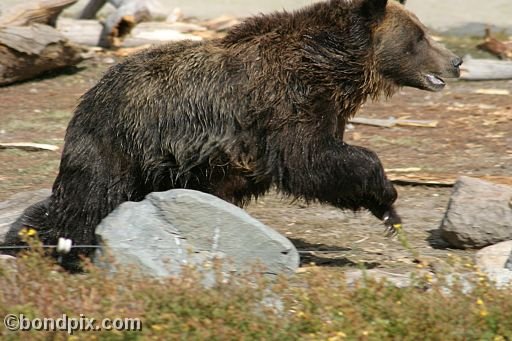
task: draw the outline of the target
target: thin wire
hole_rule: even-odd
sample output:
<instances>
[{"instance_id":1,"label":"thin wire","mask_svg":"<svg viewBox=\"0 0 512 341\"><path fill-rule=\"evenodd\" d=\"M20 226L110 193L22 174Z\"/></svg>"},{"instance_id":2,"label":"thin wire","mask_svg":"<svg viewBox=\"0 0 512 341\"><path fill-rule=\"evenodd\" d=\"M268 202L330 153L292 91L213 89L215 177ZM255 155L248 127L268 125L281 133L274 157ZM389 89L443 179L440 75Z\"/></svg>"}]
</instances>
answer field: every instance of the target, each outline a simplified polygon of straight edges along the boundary
<instances>
[{"instance_id":1,"label":"thin wire","mask_svg":"<svg viewBox=\"0 0 512 341\"><path fill-rule=\"evenodd\" d=\"M29 249L33 247L29 246L23 246L19 245L21 246L0 246L0 250L19 249ZM74 245L70 247L73 248L101 248L101 246L95 245ZM55 245L40 245L37 247L48 248L56 248L59 246Z\"/></svg>"},{"instance_id":2,"label":"thin wire","mask_svg":"<svg viewBox=\"0 0 512 341\"><path fill-rule=\"evenodd\" d=\"M337 250L330 251L324 250L298 250L299 253L346 253L354 250L341 251ZM0 250L21 249L30 249L33 247L24 245L20 245L18 246L0 246ZM72 245L71 248L92 248L101 249L103 246L95 245ZM114 247L114 249L146 249L148 248L126 247ZM57 245L41 245L37 247L48 248L57 248ZM256 251L254 252L259 253L266 251ZM158 247L161 249L166 247Z\"/></svg>"},{"instance_id":3,"label":"thin wire","mask_svg":"<svg viewBox=\"0 0 512 341\"><path fill-rule=\"evenodd\" d=\"M346 254L351 253L355 251L360 248L353 248L355 249L340 251L342 250L296 250L300 254ZM23 246L0 246L0 250L17 250L30 249L33 247L27 246ZM70 248L84 248L97 249L101 249L104 247L97 245L74 245ZM115 247L111 249L123 250L128 249L134 249L132 250L142 249L146 250L148 248L142 247ZM490 253L487 255L496 256L501 256L509 254L512 256L512 254L505 252L500 253ZM422 252L422 255L432 255L437 256L440 254L437 252ZM41 245L37 247L48 248L57 248L57 245ZM264 253L268 254L268 252L255 250L253 253L258 254ZM366 254L381 254L381 252L377 252L365 251ZM159 247L159 249L163 249L165 247Z\"/></svg>"}]
</instances>

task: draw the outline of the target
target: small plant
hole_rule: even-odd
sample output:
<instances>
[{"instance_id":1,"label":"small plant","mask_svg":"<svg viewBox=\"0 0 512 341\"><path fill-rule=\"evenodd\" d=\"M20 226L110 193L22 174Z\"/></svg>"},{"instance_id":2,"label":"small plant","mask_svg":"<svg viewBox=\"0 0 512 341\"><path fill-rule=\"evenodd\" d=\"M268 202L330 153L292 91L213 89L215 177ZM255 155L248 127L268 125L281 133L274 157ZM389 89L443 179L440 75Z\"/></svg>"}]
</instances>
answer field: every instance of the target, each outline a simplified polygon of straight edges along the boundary
<instances>
[{"instance_id":1,"label":"small plant","mask_svg":"<svg viewBox=\"0 0 512 341\"><path fill-rule=\"evenodd\" d=\"M0 312L4 317L8 314L21 314L33 318L85 315L99 320L105 318L139 318L142 322L142 331L76 331L70 339L134 340L138 339L237 340L397 340L512 340L512 289L495 289L483 274L474 271L463 280L450 276L417 275L412 279L412 286L405 288L398 288L389 283L367 279L352 287L348 287L343 276L314 267L290 280L281 278L271 282L256 273L243 277L220 281L218 285L208 289L201 286L201 276L192 269L185 269L182 277L159 281L124 271L119 272L114 276L87 263L83 274L69 274L51 259L44 257L42 250L35 245L34 249L19 256L16 262L16 271L2 271L0 275ZM25 339L35 340L52 338L65 340L69 335L65 332L48 332L40 331L12 332L2 329L0 338L8 340Z\"/></svg>"}]
</instances>

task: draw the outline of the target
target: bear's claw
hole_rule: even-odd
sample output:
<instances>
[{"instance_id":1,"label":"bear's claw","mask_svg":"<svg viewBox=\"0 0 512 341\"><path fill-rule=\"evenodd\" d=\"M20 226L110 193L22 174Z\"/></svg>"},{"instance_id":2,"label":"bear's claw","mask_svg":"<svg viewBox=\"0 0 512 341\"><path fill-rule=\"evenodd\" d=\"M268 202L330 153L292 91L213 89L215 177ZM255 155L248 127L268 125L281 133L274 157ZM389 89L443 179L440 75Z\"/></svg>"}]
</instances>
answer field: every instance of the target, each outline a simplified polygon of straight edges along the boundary
<instances>
[{"instance_id":1,"label":"bear's claw","mask_svg":"<svg viewBox=\"0 0 512 341\"><path fill-rule=\"evenodd\" d=\"M398 215L394 210L395 209L391 209L391 210L385 213L383 219L383 220L385 227L385 236L388 237L396 237L402 228L402 224L401 219Z\"/></svg>"}]
</instances>

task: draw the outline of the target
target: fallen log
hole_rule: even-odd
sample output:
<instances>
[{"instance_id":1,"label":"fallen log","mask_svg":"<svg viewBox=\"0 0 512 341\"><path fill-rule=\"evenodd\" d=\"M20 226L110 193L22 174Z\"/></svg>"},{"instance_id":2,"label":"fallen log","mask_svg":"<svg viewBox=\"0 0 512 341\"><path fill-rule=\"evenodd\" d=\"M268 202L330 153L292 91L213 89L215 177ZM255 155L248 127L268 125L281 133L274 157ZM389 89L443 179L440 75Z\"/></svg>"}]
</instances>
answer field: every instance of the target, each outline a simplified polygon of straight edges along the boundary
<instances>
[{"instance_id":1,"label":"fallen log","mask_svg":"<svg viewBox=\"0 0 512 341\"><path fill-rule=\"evenodd\" d=\"M459 175L455 174L428 173L417 171L403 172L405 171L398 171L395 169L386 170L386 174L390 181L398 185L407 186L422 186L445 187L452 187L456 182ZM512 186L512 177L508 176L486 175L472 175L476 178L497 184L507 185Z\"/></svg>"},{"instance_id":2,"label":"fallen log","mask_svg":"<svg viewBox=\"0 0 512 341\"><path fill-rule=\"evenodd\" d=\"M95 18L97 13L107 2L107 0L90 0L80 13L77 18L82 20L86 19L93 19Z\"/></svg>"},{"instance_id":3,"label":"fallen log","mask_svg":"<svg viewBox=\"0 0 512 341\"><path fill-rule=\"evenodd\" d=\"M16 5L5 9L0 16L0 27L11 26L24 26L36 23L49 25L55 27L57 16L66 8L77 2L77 0L35 0Z\"/></svg>"},{"instance_id":4,"label":"fallen log","mask_svg":"<svg viewBox=\"0 0 512 341\"><path fill-rule=\"evenodd\" d=\"M103 24L103 28L99 36L97 45L106 48L121 46L122 42L130 33L137 24L143 21L149 21L154 15L158 15L158 8L161 7L155 0L90 0L79 16L80 19L93 19L98 11L108 2L118 9L109 15Z\"/></svg>"},{"instance_id":5,"label":"fallen log","mask_svg":"<svg viewBox=\"0 0 512 341\"><path fill-rule=\"evenodd\" d=\"M398 118L398 119L391 117L387 119L379 119L360 117L355 117L350 120L350 123L366 125L381 127L391 128L395 126L411 126L416 127L435 128L438 124L438 120L414 120L402 118Z\"/></svg>"},{"instance_id":6,"label":"fallen log","mask_svg":"<svg viewBox=\"0 0 512 341\"><path fill-rule=\"evenodd\" d=\"M50 70L62 68L75 65L82 60L81 52L83 52L81 48L71 43L59 32L50 26L38 24L28 26L16 26L0 28L0 86L32 78Z\"/></svg>"},{"instance_id":7,"label":"fallen log","mask_svg":"<svg viewBox=\"0 0 512 341\"><path fill-rule=\"evenodd\" d=\"M206 27L210 30L217 31L225 31L236 25L240 24L241 21L237 18L233 16L225 15L209 20L205 21L201 23L200 24Z\"/></svg>"},{"instance_id":8,"label":"fallen log","mask_svg":"<svg viewBox=\"0 0 512 341\"><path fill-rule=\"evenodd\" d=\"M494 55L501 59L512 59L512 41L501 41L492 36L491 31L488 27L485 31L485 37L483 42L477 45L478 49L485 51Z\"/></svg>"},{"instance_id":9,"label":"fallen log","mask_svg":"<svg viewBox=\"0 0 512 341\"><path fill-rule=\"evenodd\" d=\"M57 23L57 28L66 38L75 43L86 46L98 46L100 34L103 28L102 24L97 20L79 20L67 18L60 18Z\"/></svg>"},{"instance_id":10,"label":"fallen log","mask_svg":"<svg viewBox=\"0 0 512 341\"><path fill-rule=\"evenodd\" d=\"M190 28L185 26L180 27L179 25L173 24L154 22L146 22L139 25L133 30L131 35L122 44L123 47L134 47L149 44L157 44L171 41L192 40L199 41L203 39L200 36L188 33ZM200 26L196 28L201 31Z\"/></svg>"},{"instance_id":11,"label":"fallen log","mask_svg":"<svg viewBox=\"0 0 512 341\"><path fill-rule=\"evenodd\" d=\"M55 145L43 144L27 142L8 143L4 143L0 142L0 149L16 149L33 152L34 151L55 151L59 149L59 147Z\"/></svg>"},{"instance_id":12,"label":"fallen log","mask_svg":"<svg viewBox=\"0 0 512 341\"><path fill-rule=\"evenodd\" d=\"M130 34L131 35L118 43L120 47L137 47L145 45L156 44L169 41L190 40L203 40L200 36L188 33L195 32L205 32L206 28L195 24L177 23L153 22L145 22L136 26ZM99 42L98 40L103 27L100 22L96 20L80 20L65 18L58 19L57 27L60 32L70 40L79 44L89 46L98 46Z\"/></svg>"},{"instance_id":13,"label":"fallen log","mask_svg":"<svg viewBox=\"0 0 512 341\"><path fill-rule=\"evenodd\" d=\"M150 20L151 16L149 8L146 6L145 2L138 0L126 0L117 10L108 17L103 25L103 29L100 36L98 45L105 48L116 47L120 46L122 42L130 33L135 26L140 22Z\"/></svg>"},{"instance_id":14,"label":"fallen log","mask_svg":"<svg viewBox=\"0 0 512 341\"><path fill-rule=\"evenodd\" d=\"M501 80L512 79L512 61L508 61L488 59L474 59L469 56L465 56L463 65L461 67L461 79L468 80Z\"/></svg>"},{"instance_id":15,"label":"fallen log","mask_svg":"<svg viewBox=\"0 0 512 341\"><path fill-rule=\"evenodd\" d=\"M125 5L130 2L137 2L144 5L149 11L152 18L159 17L165 18L166 14L159 0L90 0L87 4L83 9L78 16L78 19L95 19L97 14L103 6L107 3L111 4L113 7L118 8Z\"/></svg>"}]
</instances>

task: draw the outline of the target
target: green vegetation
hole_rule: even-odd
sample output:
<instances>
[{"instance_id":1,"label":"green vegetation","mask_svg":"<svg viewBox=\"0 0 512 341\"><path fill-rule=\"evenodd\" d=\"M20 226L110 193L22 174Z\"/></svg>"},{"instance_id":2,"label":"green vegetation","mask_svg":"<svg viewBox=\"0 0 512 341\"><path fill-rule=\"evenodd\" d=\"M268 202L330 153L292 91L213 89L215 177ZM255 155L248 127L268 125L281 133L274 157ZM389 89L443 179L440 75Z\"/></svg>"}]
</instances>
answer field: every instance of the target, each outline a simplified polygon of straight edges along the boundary
<instances>
[{"instance_id":1,"label":"green vegetation","mask_svg":"<svg viewBox=\"0 0 512 341\"><path fill-rule=\"evenodd\" d=\"M512 289L498 290L480 273L468 265L471 275L465 278L474 289L469 293L464 291L464 286L458 280L445 280L443 276L418 275L412 279L414 285L407 288L397 288L387 283L368 280L354 287L348 287L341 275L315 266L289 280L281 279L270 282L255 274L222 283L210 289L201 287L201 278L192 270L184 270L184 278L157 281L122 272L114 277L90 266L85 274L68 274L35 250L18 258L17 272L13 273L7 266L0 276L0 314L21 314L31 317L60 317L64 313L71 317L83 315L97 319L136 317L142 319L142 331L76 332L70 337L66 332L12 332L2 329L0 335L1 340L41 340L45 339L106 340L373 340L512 340Z\"/></svg>"}]
</instances>

